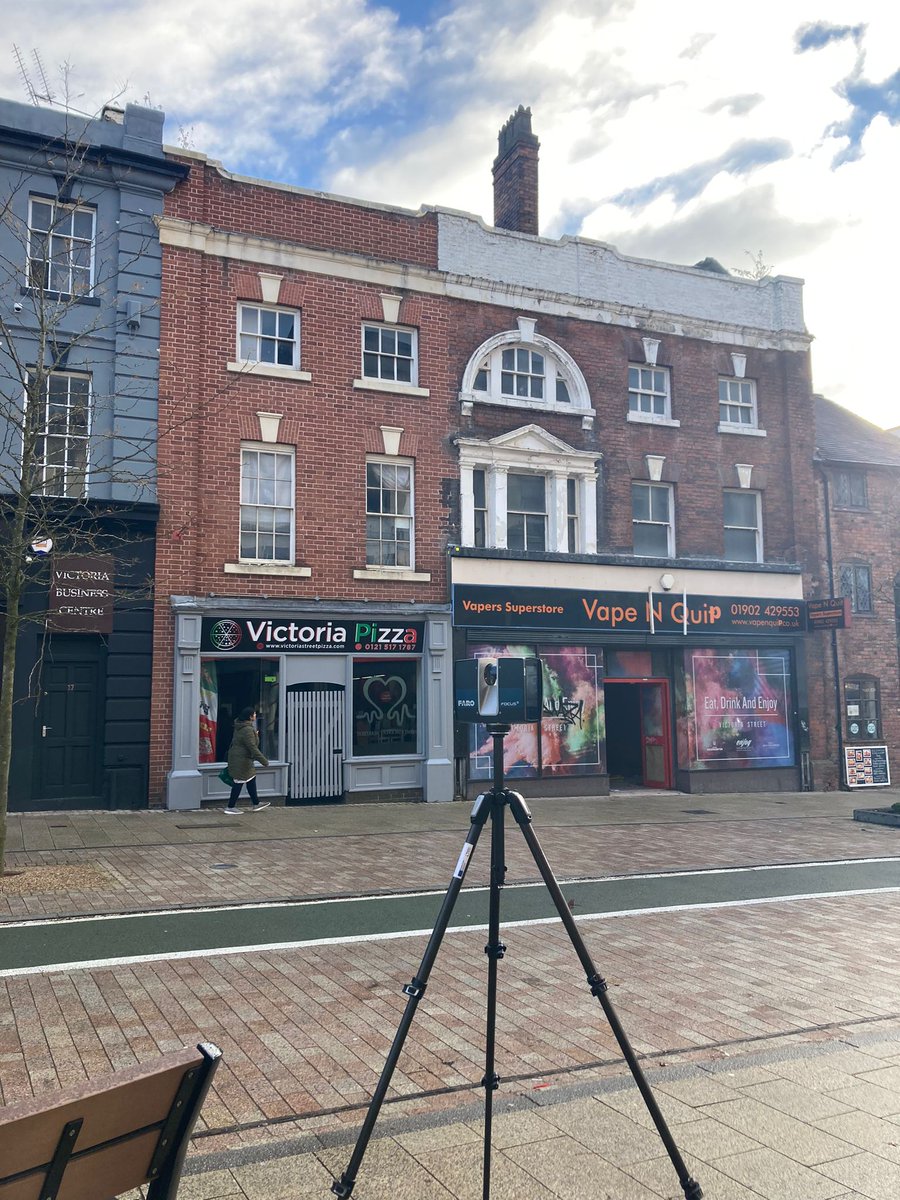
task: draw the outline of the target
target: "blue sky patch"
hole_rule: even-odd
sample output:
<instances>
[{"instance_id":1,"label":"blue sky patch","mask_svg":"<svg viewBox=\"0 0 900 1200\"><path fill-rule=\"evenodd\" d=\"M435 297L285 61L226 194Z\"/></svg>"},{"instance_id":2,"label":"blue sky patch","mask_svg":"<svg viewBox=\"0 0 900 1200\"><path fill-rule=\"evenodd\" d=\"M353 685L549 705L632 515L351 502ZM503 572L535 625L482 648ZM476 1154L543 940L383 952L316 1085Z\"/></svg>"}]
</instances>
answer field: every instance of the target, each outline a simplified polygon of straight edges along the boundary
<instances>
[{"instance_id":1,"label":"blue sky patch","mask_svg":"<svg viewBox=\"0 0 900 1200\"><path fill-rule=\"evenodd\" d=\"M657 178L637 187L625 190L612 197L612 202L627 208L640 209L669 192L677 203L683 204L702 192L715 176L723 172L738 176L748 175L754 168L789 158L793 151L788 141L778 138L738 141L724 153L716 158L693 164L681 171Z\"/></svg>"}]
</instances>

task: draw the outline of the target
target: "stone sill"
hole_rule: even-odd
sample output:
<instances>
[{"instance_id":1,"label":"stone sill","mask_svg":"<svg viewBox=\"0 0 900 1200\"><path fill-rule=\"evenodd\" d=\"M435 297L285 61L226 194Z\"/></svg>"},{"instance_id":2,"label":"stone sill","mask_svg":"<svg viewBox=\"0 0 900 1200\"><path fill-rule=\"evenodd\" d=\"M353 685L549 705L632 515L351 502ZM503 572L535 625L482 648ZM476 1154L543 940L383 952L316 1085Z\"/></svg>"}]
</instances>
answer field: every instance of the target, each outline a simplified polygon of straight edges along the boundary
<instances>
[{"instance_id":1,"label":"stone sill","mask_svg":"<svg viewBox=\"0 0 900 1200\"><path fill-rule=\"evenodd\" d=\"M247 376L260 376L295 381L308 382L312 380L311 372L269 364L243 362L227 362L226 367L227 371Z\"/></svg>"},{"instance_id":2,"label":"stone sill","mask_svg":"<svg viewBox=\"0 0 900 1200\"><path fill-rule=\"evenodd\" d=\"M375 379L358 379L353 380L353 389L383 392L401 396L418 397L428 398L431 390L400 382Z\"/></svg>"},{"instance_id":3,"label":"stone sill","mask_svg":"<svg viewBox=\"0 0 900 1200\"><path fill-rule=\"evenodd\" d=\"M718 426L718 433L735 434L744 436L765 437L768 435L765 430L754 427L750 427L721 423Z\"/></svg>"},{"instance_id":4,"label":"stone sill","mask_svg":"<svg viewBox=\"0 0 900 1200\"><path fill-rule=\"evenodd\" d=\"M416 582L431 582L431 572L417 572L401 568L375 568L357 569L353 571L353 578L359 580L363 579L389 581Z\"/></svg>"},{"instance_id":5,"label":"stone sill","mask_svg":"<svg viewBox=\"0 0 900 1200\"><path fill-rule=\"evenodd\" d=\"M240 562L223 564L223 571L227 574L249 576L266 576L302 578L309 578L312 574L311 567L262 563Z\"/></svg>"},{"instance_id":6,"label":"stone sill","mask_svg":"<svg viewBox=\"0 0 900 1200\"><path fill-rule=\"evenodd\" d=\"M587 416L593 418L594 412L593 408L581 407L570 404L533 399L521 399L513 397L496 397L490 396L485 393L468 392L460 392L459 399L462 404L477 404L534 411L557 413L581 418Z\"/></svg>"},{"instance_id":7,"label":"stone sill","mask_svg":"<svg viewBox=\"0 0 900 1200\"><path fill-rule=\"evenodd\" d=\"M650 414L636 413L629 411L626 418L629 422L668 427L680 428L680 421L676 419Z\"/></svg>"}]
</instances>

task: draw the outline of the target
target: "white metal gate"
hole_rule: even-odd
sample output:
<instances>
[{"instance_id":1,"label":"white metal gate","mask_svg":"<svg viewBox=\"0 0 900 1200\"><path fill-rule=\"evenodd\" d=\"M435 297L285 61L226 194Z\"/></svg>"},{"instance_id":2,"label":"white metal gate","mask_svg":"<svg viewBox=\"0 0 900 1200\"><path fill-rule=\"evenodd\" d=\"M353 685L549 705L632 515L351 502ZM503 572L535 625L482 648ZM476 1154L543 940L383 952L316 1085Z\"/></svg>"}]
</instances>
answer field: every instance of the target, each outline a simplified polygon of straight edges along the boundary
<instances>
[{"instance_id":1,"label":"white metal gate","mask_svg":"<svg viewBox=\"0 0 900 1200\"><path fill-rule=\"evenodd\" d=\"M288 804L314 800L343 800L344 712L344 686L330 683L298 683L287 686L287 756L289 764Z\"/></svg>"}]
</instances>

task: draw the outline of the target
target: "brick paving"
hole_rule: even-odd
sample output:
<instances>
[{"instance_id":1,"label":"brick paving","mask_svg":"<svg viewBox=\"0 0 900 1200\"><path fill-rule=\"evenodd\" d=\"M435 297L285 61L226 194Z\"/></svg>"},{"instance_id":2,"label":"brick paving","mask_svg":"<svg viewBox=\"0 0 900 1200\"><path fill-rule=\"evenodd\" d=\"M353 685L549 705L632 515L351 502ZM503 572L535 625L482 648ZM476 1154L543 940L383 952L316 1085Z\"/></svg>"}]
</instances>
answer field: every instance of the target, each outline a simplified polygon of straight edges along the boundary
<instances>
[{"instance_id":1,"label":"brick paving","mask_svg":"<svg viewBox=\"0 0 900 1200\"><path fill-rule=\"evenodd\" d=\"M85 846L76 829L69 832L73 848L13 850L8 854L9 869L61 863L89 863L102 869L110 878L109 890L20 896L0 895L0 920L76 914L139 911L185 904L222 904L260 900L281 900L446 887L464 835L470 806L396 806L366 806L367 831L331 831L346 819L347 809L318 810L313 828L309 810L271 810L241 818L239 830L215 828L214 814L190 814L173 823L171 814L131 814L118 822L117 837L136 835L133 844L105 845L90 832L100 844ZM552 866L561 878L894 855L900 842L895 829L849 821L850 800L828 796L813 813L780 814L791 801L776 800L747 820L732 798L680 798L677 809L660 801L642 803L655 819L639 823L612 823L613 814L601 802L572 804L559 816L548 801L535 804L535 827ZM539 875L516 828L507 835L509 883L536 881ZM45 818L14 817L10 845L46 842ZM488 854L480 846L466 881L471 886L487 884ZM724 808L728 819L684 815L683 808ZM379 833L379 820L387 808L395 831ZM404 807L417 827L408 830L402 825ZM565 825L566 812L580 823ZM421 827L428 820L438 828Z\"/></svg>"},{"instance_id":2,"label":"brick paving","mask_svg":"<svg viewBox=\"0 0 900 1200\"><path fill-rule=\"evenodd\" d=\"M900 936L895 893L884 893L586 920L580 926L627 1032L667 1099L665 1109L711 1200L894 1198L900 1159ZM425 939L405 938L0 978L0 1078L5 1103L63 1087L204 1038L221 1044L225 1059L204 1111L181 1195L186 1199L326 1196L332 1170L340 1172L405 1004L400 989L418 967ZM501 973L497 1055L500 1075L496 1197L680 1197L681 1193L659 1143L647 1130L612 1035L559 926L510 928ZM363 831L355 814L343 830L298 827L263 836L263 813L253 841L148 844L158 827L135 821L145 844L22 850L9 857L20 863L85 857L119 877L122 887L102 894L8 898L8 917L196 903L445 885L467 818L445 810L432 828L404 829L402 813L392 834ZM467 1197L480 1194L477 1136L484 1021L484 933L448 933L395 1075L391 1096L354 1197ZM560 876L898 854L898 831L850 822L848 798L816 804L792 798L779 816L775 800L719 820L684 816L683 808L728 809L717 797L680 797L679 812L641 821L535 825ZM508 837L511 880L535 877L514 830ZM470 881L485 881L487 845L480 848ZM213 872L219 860L238 863L233 871ZM758 1064L760 1045L772 1060Z\"/></svg>"}]
</instances>

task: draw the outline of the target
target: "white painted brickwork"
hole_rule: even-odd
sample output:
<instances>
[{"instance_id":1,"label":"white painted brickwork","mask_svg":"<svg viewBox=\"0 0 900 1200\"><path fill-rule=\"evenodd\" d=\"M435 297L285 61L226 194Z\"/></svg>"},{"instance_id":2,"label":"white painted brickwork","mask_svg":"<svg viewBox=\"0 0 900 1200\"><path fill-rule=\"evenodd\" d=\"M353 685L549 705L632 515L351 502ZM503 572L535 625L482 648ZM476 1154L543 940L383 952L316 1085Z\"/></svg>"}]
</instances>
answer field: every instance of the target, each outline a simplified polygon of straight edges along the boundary
<instances>
[{"instance_id":1,"label":"white painted brickwork","mask_svg":"<svg viewBox=\"0 0 900 1200\"><path fill-rule=\"evenodd\" d=\"M808 339L802 313L802 280L784 276L758 281L687 267L629 258L603 243L568 237L555 241L487 227L479 219L439 209L439 269L460 281L447 291L469 296L470 290L461 280L471 280L471 292L493 291L495 303L509 303L509 289L523 289L544 295L530 303L522 296L522 308L569 312L565 297L595 309L595 320L682 333L701 333L701 326L711 325L702 334L715 340L732 340L751 345L766 344L786 348L806 349Z\"/></svg>"}]
</instances>

